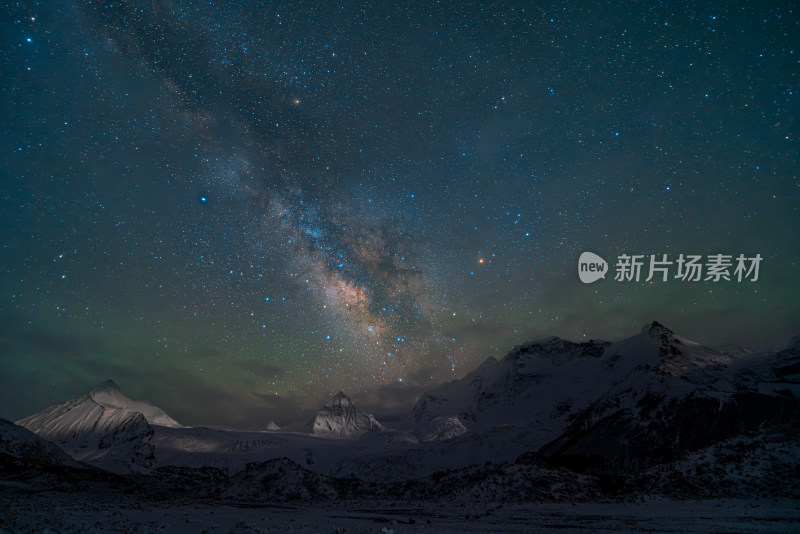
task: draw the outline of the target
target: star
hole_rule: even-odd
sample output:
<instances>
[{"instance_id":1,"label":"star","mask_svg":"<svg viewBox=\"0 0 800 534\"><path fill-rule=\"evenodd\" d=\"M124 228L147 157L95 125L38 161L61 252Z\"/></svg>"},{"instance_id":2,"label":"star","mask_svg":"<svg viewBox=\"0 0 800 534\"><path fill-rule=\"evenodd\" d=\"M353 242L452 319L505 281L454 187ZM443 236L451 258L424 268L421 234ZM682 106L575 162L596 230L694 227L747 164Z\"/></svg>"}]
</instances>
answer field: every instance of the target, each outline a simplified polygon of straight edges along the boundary
<instances>
[{"instance_id":1,"label":"star","mask_svg":"<svg viewBox=\"0 0 800 534\"><path fill-rule=\"evenodd\" d=\"M671 23L682 7L670 2L656 4L646 15L612 3L600 11L577 5L563 12L521 10L498 26L490 9L473 2L446 13L434 4L387 4L365 12L311 5L281 8L281 14L210 2L175 11L157 1L154 9L128 9L117 3L78 3L66 18L60 3L42 3L34 16L24 5L8 4L15 37L3 45L9 68L2 132L0 235L0 335L8 347L4 369L13 417L22 417L47 392L117 373L173 385L178 396L211 387L221 400L212 421L204 419L202 402L187 409L187 417L224 425L229 417L257 420L252 395L266 390L297 399L353 384L373 394L390 385L416 388L459 377L516 344L545 336L618 338L654 317L709 343L735 342L759 350L783 346L795 333L789 317L800 316L800 285L793 259L800 256L797 219L796 140L788 129L794 119L796 47L785 27L792 6L751 3ZM714 253L763 257L759 279L748 286L694 286L676 281L584 287L574 275L576 259L587 249L604 256ZM275 373L259 377L245 362L262 359ZM212 381L198 372L215 369Z\"/></svg>"}]
</instances>

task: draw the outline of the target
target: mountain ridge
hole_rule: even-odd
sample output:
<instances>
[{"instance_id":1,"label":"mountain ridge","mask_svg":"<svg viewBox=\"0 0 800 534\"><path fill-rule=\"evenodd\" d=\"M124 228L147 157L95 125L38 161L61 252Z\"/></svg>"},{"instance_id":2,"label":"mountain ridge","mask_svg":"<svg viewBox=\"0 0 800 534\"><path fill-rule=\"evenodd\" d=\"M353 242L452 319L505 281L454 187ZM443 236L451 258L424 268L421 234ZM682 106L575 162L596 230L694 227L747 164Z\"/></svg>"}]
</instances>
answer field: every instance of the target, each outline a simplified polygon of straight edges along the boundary
<instances>
[{"instance_id":1,"label":"mountain ridge","mask_svg":"<svg viewBox=\"0 0 800 534\"><path fill-rule=\"evenodd\" d=\"M84 396L20 420L67 450L74 458L119 472L152 470L167 466L210 467L236 471L249 463L284 457L325 475L358 477L367 480L411 478L488 461L510 462L522 458L577 470L596 469L598 465L652 465L755 429L793 423L799 418L796 367L798 356L792 343L782 352L765 354L741 353L739 357L695 343L653 320L633 336L616 342L591 340L579 343L552 336L515 346L501 359L490 357L462 378L434 386L424 393L397 430L385 427L371 414L364 412L341 390L318 411L302 433L272 428L251 432L152 424L142 413L131 411L132 403L154 406L128 398L113 381L103 382ZM56 425L59 416L78 409L92 412L77 421L92 427L91 433L69 416ZM159 414L150 409L152 421Z\"/></svg>"}]
</instances>

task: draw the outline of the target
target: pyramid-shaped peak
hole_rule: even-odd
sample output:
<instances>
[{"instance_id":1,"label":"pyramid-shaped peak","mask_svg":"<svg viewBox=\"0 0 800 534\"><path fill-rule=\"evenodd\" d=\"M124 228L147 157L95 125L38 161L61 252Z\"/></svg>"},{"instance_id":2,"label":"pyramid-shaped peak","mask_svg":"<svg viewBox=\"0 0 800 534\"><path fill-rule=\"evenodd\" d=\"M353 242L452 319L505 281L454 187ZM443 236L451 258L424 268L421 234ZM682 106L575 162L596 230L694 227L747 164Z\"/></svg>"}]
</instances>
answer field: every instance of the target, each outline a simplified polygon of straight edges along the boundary
<instances>
[{"instance_id":1,"label":"pyramid-shaped peak","mask_svg":"<svg viewBox=\"0 0 800 534\"><path fill-rule=\"evenodd\" d=\"M109 379L101 383L89 392L88 398L92 402L105 409L122 410L141 413L149 423L171 427L180 427L182 426L173 419L160 408L147 401L137 400L127 395L113 380Z\"/></svg>"},{"instance_id":2,"label":"pyramid-shaped peak","mask_svg":"<svg viewBox=\"0 0 800 534\"><path fill-rule=\"evenodd\" d=\"M312 428L312 434L348 438L356 437L366 432L381 430L381 426L373 416L360 410L344 392L339 391L316 415L310 424Z\"/></svg>"},{"instance_id":3,"label":"pyramid-shaped peak","mask_svg":"<svg viewBox=\"0 0 800 534\"><path fill-rule=\"evenodd\" d=\"M98 385L89 392L89 397L95 402L103 406L116 408L123 407L127 408L137 402L124 393L120 387L112 380L108 379Z\"/></svg>"},{"instance_id":4,"label":"pyramid-shaped peak","mask_svg":"<svg viewBox=\"0 0 800 534\"><path fill-rule=\"evenodd\" d=\"M339 391L329 402L326 406L329 407L345 407L350 406L355 404L352 401L343 391Z\"/></svg>"},{"instance_id":5,"label":"pyramid-shaped peak","mask_svg":"<svg viewBox=\"0 0 800 534\"><path fill-rule=\"evenodd\" d=\"M271 431L276 431L281 429L282 428L273 421L275 420L269 420L269 421L266 426L266 430Z\"/></svg>"},{"instance_id":6,"label":"pyramid-shaped peak","mask_svg":"<svg viewBox=\"0 0 800 534\"><path fill-rule=\"evenodd\" d=\"M641 331L642 334L646 334L652 337L662 338L674 336L674 332L655 320L650 323L644 326Z\"/></svg>"},{"instance_id":7,"label":"pyramid-shaped peak","mask_svg":"<svg viewBox=\"0 0 800 534\"><path fill-rule=\"evenodd\" d=\"M90 393L109 392L122 392L121 388L111 379L107 379L93 388Z\"/></svg>"}]
</instances>

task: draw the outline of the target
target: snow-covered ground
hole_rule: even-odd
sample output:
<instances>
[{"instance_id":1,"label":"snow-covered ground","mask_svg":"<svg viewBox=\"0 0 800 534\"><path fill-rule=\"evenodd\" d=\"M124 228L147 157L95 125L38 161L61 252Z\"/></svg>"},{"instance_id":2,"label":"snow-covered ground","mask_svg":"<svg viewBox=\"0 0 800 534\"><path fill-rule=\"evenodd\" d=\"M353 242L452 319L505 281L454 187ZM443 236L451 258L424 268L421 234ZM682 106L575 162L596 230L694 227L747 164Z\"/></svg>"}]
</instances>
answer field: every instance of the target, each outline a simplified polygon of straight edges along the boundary
<instances>
[{"instance_id":1,"label":"snow-covered ground","mask_svg":"<svg viewBox=\"0 0 800 534\"><path fill-rule=\"evenodd\" d=\"M283 532L332 533L497 532L587 533L606 532L672 532L691 533L728 532L751 533L800 532L800 502L793 500L727 500L681 501L654 499L641 502L558 503L515 505L448 506L403 502L344 502L319 506L271 506L247 507L175 500L146 500L130 497L60 493L42 493L12 492L7 489L0 490L0 532L94 532L143 533L158 532L181 533L260 533Z\"/></svg>"}]
</instances>

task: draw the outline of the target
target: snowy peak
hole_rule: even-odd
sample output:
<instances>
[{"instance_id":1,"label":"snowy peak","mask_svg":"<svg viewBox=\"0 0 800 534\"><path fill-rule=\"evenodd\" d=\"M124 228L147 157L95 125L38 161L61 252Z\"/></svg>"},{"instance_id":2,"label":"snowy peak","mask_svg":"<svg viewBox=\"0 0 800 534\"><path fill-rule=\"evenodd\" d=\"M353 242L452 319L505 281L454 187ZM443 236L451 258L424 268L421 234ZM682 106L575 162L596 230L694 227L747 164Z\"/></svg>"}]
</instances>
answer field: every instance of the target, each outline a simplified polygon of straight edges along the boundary
<instances>
[{"instance_id":1,"label":"snowy peak","mask_svg":"<svg viewBox=\"0 0 800 534\"><path fill-rule=\"evenodd\" d=\"M281 429L282 428L273 421L275 420L270 420L267 424L265 430L270 431L277 431Z\"/></svg>"},{"instance_id":2,"label":"snowy peak","mask_svg":"<svg viewBox=\"0 0 800 534\"><path fill-rule=\"evenodd\" d=\"M644 326L639 335L610 345L608 354L621 359L629 364L648 365L666 374L687 379L695 383L700 377L704 380L731 363L734 358L731 353L713 349L676 334L656 320Z\"/></svg>"},{"instance_id":3,"label":"snowy peak","mask_svg":"<svg viewBox=\"0 0 800 534\"><path fill-rule=\"evenodd\" d=\"M103 382L90 391L89 396L95 403L105 408L125 410L131 412L137 412L142 414L148 423L163 426L178 428L183 427L160 408L146 401L140 401L127 396L114 381L109 379Z\"/></svg>"},{"instance_id":4,"label":"snowy peak","mask_svg":"<svg viewBox=\"0 0 800 534\"><path fill-rule=\"evenodd\" d=\"M653 337L662 341L663 342L668 342L674 338L674 332L655 320L641 328L641 333Z\"/></svg>"},{"instance_id":5,"label":"snowy peak","mask_svg":"<svg viewBox=\"0 0 800 534\"><path fill-rule=\"evenodd\" d=\"M415 405L413 414L417 422L428 422L438 417L459 416L468 429L472 429L501 424L516 424L520 421L537 421L541 428L549 427L556 428L568 417L623 382L629 387L633 384L643 388L664 376L680 377L690 389L701 384L728 391L731 387L721 373L732 360L730 355L709 348L678 335L658 321L651 321L638 334L617 342L591 340L579 343L555 337L549 337L516 346L500 360L489 358L462 379L437 386L425 393Z\"/></svg>"},{"instance_id":6,"label":"snowy peak","mask_svg":"<svg viewBox=\"0 0 800 534\"><path fill-rule=\"evenodd\" d=\"M18 422L22 426L48 439L60 440L81 435L101 433L124 426L130 427L131 422L139 422L144 425L152 424L177 428L182 426L161 409L151 403L130 398L111 380L107 380L91 390L88 394L45 409Z\"/></svg>"},{"instance_id":7,"label":"snowy peak","mask_svg":"<svg viewBox=\"0 0 800 534\"><path fill-rule=\"evenodd\" d=\"M91 390L88 394L93 400L99 404L115 408L122 408L127 406L136 402L136 401L125 394L113 380L109 379L101 383Z\"/></svg>"},{"instance_id":8,"label":"snowy peak","mask_svg":"<svg viewBox=\"0 0 800 534\"><path fill-rule=\"evenodd\" d=\"M655 320L641 328L640 334L629 339L619 342L618 345L625 345L633 342L638 345L639 351L651 352L651 348L657 347L657 352L649 355L657 354L662 359L682 355L682 339L671 330Z\"/></svg>"},{"instance_id":9,"label":"snowy peak","mask_svg":"<svg viewBox=\"0 0 800 534\"><path fill-rule=\"evenodd\" d=\"M120 394L124 394L117 384L111 379L108 379L103 382L99 384L89 392L91 394L103 392L108 392L110 393L117 392Z\"/></svg>"},{"instance_id":10,"label":"snowy peak","mask_svg":"<svg viewBox=\"0 0 800 534\"><path fill-rule=\"evenodd\" d=\"M549 337L516 346L500 360L489 358L462 379L436 386L424 394L414 407L413 415L417 422L429 425L437 419L458 416L460 423L470 430L478 430L499 425L527 424L531 421L542 421L543 434L549 436L561 426L552 422L565 418L573 409L588 403L589 392L600 380L596 367L607 368L601 360L610 345L608 342L591 340L583 343L576 343L556 337ZM578 385L586 380L587 386Z\"/></svg>"},{"instance_id":11,"label":"snowy peak","mask_svg":"<svg viewBox=\"0 0 800 534\"><path fill-rule=\"evenodd\" d=\"M145 470L154 462L154 451L151 442L154 431L151 425L177 427L181 426L161 409L145 401L139 401L129 397L112 381L108 380L92 389L88 394L49 408L19 421L19 425L28 429L40 436L61 446L74 458L81 461L86 461L117 473Z\"/></svg>"},{"instance_id":12,"label":"snowy peak","mask_svg":"<svg viewBox=\"0 0 800 534\"><path fill-rule=\"evenodd\" d=\"M109 379L103 382L91 390L88 394L93 401L102 406L110 408L127 408L133 405L136 401L125 394L114 381Z\"/></svg>"},{"instance_id":13,"label":"snowy peak","mask_svg":"<svg viewBox=\"0 0 800 534\"><path fill-rule=\"evenodd\" d=\"M347 395L340 391L318 412L311 423L313 435L342 438L354 438L367 432L380 431L382 427L372 414L365 413L357 407Z\"/></svg>"},{"instance_id":14,"label":"snowy peak","mask_svg":"<svg viewBox=\"0 0 800 534\"><path fill-rule=\"evenodd\" d=\"M661 363L672 361L684 353L681 340L674 332L657 321L653 321L643 327L639 335L632 338L637 340L642 344L642 349L646 350L650 347L654 346L658 347L658 356Z\"/></svg>"},{"instance_id":15,"label":"snowy peak","mask_svg":"<svg viewBox=\"0 0 800 534\"><path fill-rule=\"evenodd\" d=\"M340 391L325 405L325 408L334 409L339 409L337 408L345 409L350 406L354 406L352 401L344 392Z\"/></svg>"}]
</instances>

